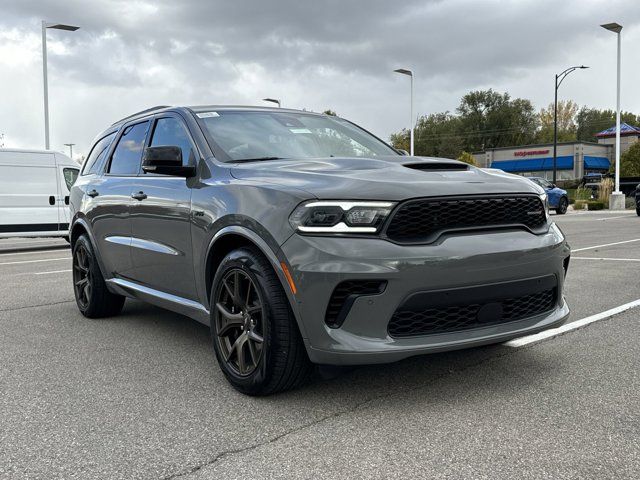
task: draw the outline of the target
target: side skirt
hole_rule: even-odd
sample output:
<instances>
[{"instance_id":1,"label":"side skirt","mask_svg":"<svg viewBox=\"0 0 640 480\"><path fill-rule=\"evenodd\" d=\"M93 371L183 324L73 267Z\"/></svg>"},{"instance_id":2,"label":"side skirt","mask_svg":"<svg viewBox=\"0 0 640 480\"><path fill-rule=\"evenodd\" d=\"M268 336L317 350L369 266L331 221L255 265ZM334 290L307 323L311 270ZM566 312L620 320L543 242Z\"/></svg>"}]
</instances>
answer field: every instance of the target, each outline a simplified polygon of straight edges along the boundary
<instances>
[{"instance_id":1,"label":"side skirt","mask_svg":"<svg viewBox=\"0 0 640 480\"><path fill-rule=\"evenodd\" d=\"M150 288L125 279L117 278L113 278L105 280L110 290L116 293L140 300L192 318L197 321L206 325L210 324L209 310L198 302Z\"/></svg>"}]
</instances>

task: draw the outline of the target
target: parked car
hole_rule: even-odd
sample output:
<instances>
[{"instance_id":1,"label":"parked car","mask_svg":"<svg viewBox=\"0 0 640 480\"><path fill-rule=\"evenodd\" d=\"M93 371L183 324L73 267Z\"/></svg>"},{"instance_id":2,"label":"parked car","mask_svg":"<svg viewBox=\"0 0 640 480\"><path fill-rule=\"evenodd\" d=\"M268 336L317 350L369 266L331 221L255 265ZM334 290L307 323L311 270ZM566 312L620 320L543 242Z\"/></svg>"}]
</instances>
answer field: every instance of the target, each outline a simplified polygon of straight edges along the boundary
<instances>
[{"instance_id":1,"label":"parked car","mask_svg":"<svg viewBox=\"0 0 640 480\"><path fill-rule=\"evenodd\" d=\"M566 214L569 204L569 200L567 191L558 187L554 184L543 178L539 177L526 177L530 180L543 188L547 194L550 208L555 210L557 214Z\"/></svg>"},{"instance_id":2,"label":"parked car","mask_svg":"<svg viewBox=\"0 0 640 480\"><path fill-rule=\"evenodd\" d=\"M210 326L214 351L223 373L235 388L247 394L263 395L292 388L304 381L314 364L352 365L391 362L417 355L499 342L561 325L570 313L562 292L570 251L561 230L549 219L546 192L523 177L497 172L486 172L456 160L404 156L383 141L349 121L326 115L285 109L206 106L150 109L115 123L98 136L71 194L74 292L79 310L90 319L119 314L127 295L189 316Z\"/></svg>"},{"instance_id":3,"label":"parked car","mask_svg":"<svg viewBox=\"0 0 640 480\"><path fill-rule=\"evenodd\" d=\"M0 237L67 237L70 222L69 211L69 192L79 172L79 165L68 157L61 153L47 150L27 150L3 148L0 151Z\"/></svg>"},{"instance_id":4,"label":"parked car","mask_svg":"<svg viewBox=\"0 0 640 480\"><path fill-rule=\"evenodd\" d=\"M634 195L636 203L636 212L639 217L640 215L640 184L638 185L637 185Z\"/></svg>"}]
</instances>

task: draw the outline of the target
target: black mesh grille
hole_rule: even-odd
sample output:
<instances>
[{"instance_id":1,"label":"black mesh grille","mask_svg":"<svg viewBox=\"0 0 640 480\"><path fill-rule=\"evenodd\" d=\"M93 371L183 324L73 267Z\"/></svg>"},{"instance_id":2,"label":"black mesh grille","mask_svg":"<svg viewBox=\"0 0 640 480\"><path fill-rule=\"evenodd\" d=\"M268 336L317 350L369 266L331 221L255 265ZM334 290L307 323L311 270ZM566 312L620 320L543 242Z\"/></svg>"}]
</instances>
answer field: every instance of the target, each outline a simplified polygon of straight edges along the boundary
<instances>
[{"instance_id":1,"label":"black mesh grille","mask_svg":"<svg viewBox=\"0 0 640 480\"><path fill-rule=\"evenodd\" d=\"M359 296L379 294L383 292L386 286L387 282L382 280L350 280L339 283L334 290L330 298L326 311L325 320L328 325L333 327L337 327L341 325L355 299Z\"/></svg>"},{"instance_id":2,"label":"black mesh grille","mask_svg":"<svg viewBox=\"0 0 640 480\"><path fill-rule=\"evenodd\" d=\"M401 205L391 218L386 234L389 239L399 242L426 242L435 240L439 234L445 231L471 228L516 225L524 226L534 231L544 226L546 222L546 217L543 204L538 196L497 196L493 197L477 197L422 199L409 201Z\"/></svg>"},{"instance_id":3,"label":"black mesh grille","mask_svg":"<svg viewBox=\"0 0 640 480\"><path fill-rule=\"evenodd\" d=\"M556 287L539 292L516 297L480 303L472 303L464 305L441 306L436 308L417 309L417 308L406 309L401 306L394 314L388 326L389 334L394 337L403 337L452 332L499 324L531 317L552 310L556 302ZM481 309L488 313L484 316Z\"/></svg>"}]
</instances>

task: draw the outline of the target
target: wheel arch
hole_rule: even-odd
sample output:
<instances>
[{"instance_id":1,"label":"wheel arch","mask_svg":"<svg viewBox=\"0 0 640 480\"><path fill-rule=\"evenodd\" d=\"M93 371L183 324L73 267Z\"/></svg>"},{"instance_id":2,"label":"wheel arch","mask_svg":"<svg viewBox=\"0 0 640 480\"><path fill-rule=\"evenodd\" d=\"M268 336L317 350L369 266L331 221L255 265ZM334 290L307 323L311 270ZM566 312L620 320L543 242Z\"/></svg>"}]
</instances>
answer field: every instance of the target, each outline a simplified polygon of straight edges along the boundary
<instances>
[{"instance_id":1,"label":"wheel arch","mask_svg":"<svg viewBox=\"0 0 640 480\"><path fill-rule=\"evenodd\" d=\"M99 267L103 277L106 279L104 265L102 261L101 256L90 228L89 224L85 218L81 217L78 217L73 220L69 235L71 249L73 253L74 244L82 234L86 234L90 242Z\"/></svg>"},{"instance_id":2,"label":"wheel arch","mask_svg":"<svg viewBox=\"0 0 640 480\"><path fill-rule=\"evenodd\" d=\"M207 304L209 306L213 279L222 259L231 251L244 246L252 247L258 250L270 263L276 274L285 293L301 334L305 339L306 336L297 306L296 298L283 270L282 263L286 266L288 262L279 247L274 250L269 244L253 231L245 227L239 226L228 226L217 232L211 241L207 250L205 268L205 284Z\"/></svg>"}]
</instances>

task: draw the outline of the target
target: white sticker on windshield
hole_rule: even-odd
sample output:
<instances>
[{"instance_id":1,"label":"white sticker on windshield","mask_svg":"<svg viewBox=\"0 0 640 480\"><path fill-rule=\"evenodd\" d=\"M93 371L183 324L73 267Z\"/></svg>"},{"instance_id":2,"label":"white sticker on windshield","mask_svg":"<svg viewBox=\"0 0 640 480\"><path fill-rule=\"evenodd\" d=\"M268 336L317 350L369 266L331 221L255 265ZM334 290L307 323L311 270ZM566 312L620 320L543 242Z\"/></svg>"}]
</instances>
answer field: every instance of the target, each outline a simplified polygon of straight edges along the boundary
<instances>
[{"instance_id":1,"label":"white sticker on windshield","mask_svg":"<svg viewBox=\"0 0 640 480\"><path fill-rule=\"evenodd\" d=\"M200 118L206 118L219 117L220 115L216 112L200 112L202 113L197 113L197 116Z\"/></svg>"},{"instance_id":2,"label":"white sticker on windshield","mask_svg":"<svg viewBox=\"0 0 640 480\"><path fill-rule=\"evenodd\" d=\"M290 128L290 131L295 134L310 134L312 133L309 129L305 128Z\"/></svg>"}]
</instances>

